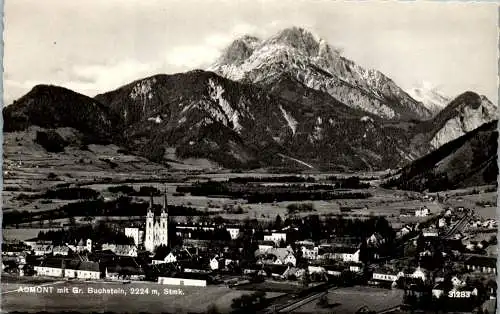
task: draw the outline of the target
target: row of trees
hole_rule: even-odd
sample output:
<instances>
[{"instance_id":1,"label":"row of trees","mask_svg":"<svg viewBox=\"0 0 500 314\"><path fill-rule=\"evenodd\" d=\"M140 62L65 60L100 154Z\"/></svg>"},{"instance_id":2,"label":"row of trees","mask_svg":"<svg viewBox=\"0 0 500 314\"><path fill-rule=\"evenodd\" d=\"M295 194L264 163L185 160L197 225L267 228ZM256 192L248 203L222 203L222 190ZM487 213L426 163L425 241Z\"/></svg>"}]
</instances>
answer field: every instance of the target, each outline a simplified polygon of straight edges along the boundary
<instances>
[{"instance_id":1,"label":"row of trees","mask_svg":"<svg viewBox=\"0 0 500 314\"><path fill-rule=\"evenodd\" d=\"M120 229L111 227L104 222L100 222L95 226L87 225L76 227L71 227L68 229L41 231L38 234L38 239L43 240L52 241L53 243L58 245L68 243L72 244L77 242L82 239L85 240L89 238L95 243L133 244L134 242L132 238L126 236Z\"/></svg>"},{"instance_id":2,"label":"row of trees","mask_svg":"<svg viewBox=\"0 0 500 314\"><path fill-rule=\"evenodd\" d=\"M39 212L18 211L16 210L5 213L3 217L5 225L16 225L37 220L39 221L44 220L51 221L58 219L68 218L79 216L89 217L104 216L144 216L149 206L148 202L135 202L131 197L121 196L115 200L109 201L104 201L103 199L87 200L66 204L54 210L43 211ZM206 212L197 210L196 208L179 205L168 205L168 211L170 216L202 216L209 214ZM154 210L159 211L162 205L155 204Z\"/></svg>"},{"instance_id":3,"label":"row of trees","mask_svg":"<svg viewBox=\"0 0 500 314\"><path fill-rule=\"evenodd\" d=\"M307 186L297 185L275 186L248 185L234 184L226 182L207 181L209 182L199 182L189 186L178 186L176 190L179 193L190 193L196 196L220 196L243 199L246 199L248 203L258 203L263 202L267 203L285 201L320 200L366 198L372 195L368 192L340 191L335 189L334 185L313 185Z\"/></svg>"}]
</instances>

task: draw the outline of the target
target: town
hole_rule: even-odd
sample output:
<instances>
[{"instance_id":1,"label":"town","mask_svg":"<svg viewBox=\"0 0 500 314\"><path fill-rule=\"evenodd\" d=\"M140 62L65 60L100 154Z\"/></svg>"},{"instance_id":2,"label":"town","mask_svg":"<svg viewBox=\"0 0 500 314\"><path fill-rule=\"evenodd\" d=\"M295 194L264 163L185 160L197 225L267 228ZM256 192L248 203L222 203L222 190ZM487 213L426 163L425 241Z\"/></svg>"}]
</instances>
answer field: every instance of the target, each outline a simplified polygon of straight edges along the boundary
<instances>
[{"instance_id":1,"label":"town","mask_svg":"<svg viewBox=\"0 0 500 314\"><path fill-rule=\"evenodd\" d=\"M424 196L424 200L439 203L442 208L440 212L431 212L425 205L412 209L400 209L399 216L419 220L394 228L383 215L367 215L363 219L349 217L345 208L338 215L320 216L312 211L309 203L298 203L288 207L291 214L281 218L279 214L272 222L260 222L256 220L230 221L226 219L205 217L202 221L177 221L171 218L166 188L162 196L162 204L156 204L152 195L140 222L129 223L107 221L67 226L59 230L41 231L37 237L21 241L7 241L2 244L2 278L51 278L68 282L127 283L131 285L150 282L171 287L196 287L219 286L255 292L247 297L232 299L232 309L236 312L246 309L263 312L284 312L293 310L313 301L324 311L334 307L324 292L337 287L356 287L360 289L386 289L398 292L399 301L388 310L453 310L470 311L481 309L485 303L496 302L496 257L486 253L489 247L496 247L496 220L483 218L464 206L447 206L444 198L438 195ZM281 290L285 285L294 292L267 299L265 291ZM357 312L372 311L369 307L361 307ZM299 211L304 215L292 215Z\"/></svg>"}]
</instances>

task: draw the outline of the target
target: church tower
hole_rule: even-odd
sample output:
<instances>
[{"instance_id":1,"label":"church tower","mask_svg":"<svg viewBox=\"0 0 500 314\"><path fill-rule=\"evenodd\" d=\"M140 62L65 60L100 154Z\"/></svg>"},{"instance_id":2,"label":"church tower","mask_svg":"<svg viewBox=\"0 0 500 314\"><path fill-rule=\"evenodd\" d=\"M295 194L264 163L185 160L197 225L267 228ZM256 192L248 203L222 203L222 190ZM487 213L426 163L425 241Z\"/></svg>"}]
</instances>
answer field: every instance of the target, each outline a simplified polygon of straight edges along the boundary
<instances>
[{"instance_id":1,"label":"church tower","mask_svg":"<svg viewBox=\"0 0 500 314\"><path fill-rule=\"evenodd\" d=\"M161 244L168 246L168 224L169 220L168 211L168 204L166 187L165 186L164 193L163 206L162 211L160 215L160 222L159 220L160 228L160 235L159 233Z\"/></svg>"},{"instance_id":2,"label":"church tower","mask_svg":"<svg viewBox=\"0 0 500 314\"><path fill-rule=\"evenodd\" d=\"M168 246L168 222L169 218L168 213L168 206L167 193L165 188L164 192L164 196L163 207L159 216L155 216L153 198L151 195L149 206L146 217L146 226L145 239L144 243L146 251L154 252L157 247L161 245Z\"/></svg>"},{"instance_id":3,"label":"church tower","mask_svg":"<svg viewBox=\"0 0 500 314\"><path fill-rule=\"evenodd\" d=\"M147 251L153 252L155 247L154 246L154 208L153 195L151 195L146 217L146 224L145 239L144 244Z\"/></svg>"}]
</instances>

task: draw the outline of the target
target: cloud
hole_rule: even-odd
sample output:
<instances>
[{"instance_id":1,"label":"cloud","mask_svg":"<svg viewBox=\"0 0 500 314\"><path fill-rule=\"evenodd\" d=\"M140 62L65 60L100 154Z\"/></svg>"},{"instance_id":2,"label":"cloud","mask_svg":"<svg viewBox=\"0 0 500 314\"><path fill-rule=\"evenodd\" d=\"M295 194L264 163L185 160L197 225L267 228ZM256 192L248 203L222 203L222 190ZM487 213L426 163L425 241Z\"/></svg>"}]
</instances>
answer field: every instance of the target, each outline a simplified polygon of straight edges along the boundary
<instances>
[{"instance_id":1,"label":"cloud","mask_svg":"<svg viewBox=\"0 0 500 314\"><path fill-rule=\"evenodd\" d=\"M206 68L209 64L213 63L225 48L233 41L237 38L247 34L254 35L259 32L259 28L257 26L245 23L238 23L226 32L217 32L208 34L200 44L192 45L184 45L175 47L166 53L167 62L168 64L183 68L186 70L196 68Z\"/></svg>"}]
</instances>

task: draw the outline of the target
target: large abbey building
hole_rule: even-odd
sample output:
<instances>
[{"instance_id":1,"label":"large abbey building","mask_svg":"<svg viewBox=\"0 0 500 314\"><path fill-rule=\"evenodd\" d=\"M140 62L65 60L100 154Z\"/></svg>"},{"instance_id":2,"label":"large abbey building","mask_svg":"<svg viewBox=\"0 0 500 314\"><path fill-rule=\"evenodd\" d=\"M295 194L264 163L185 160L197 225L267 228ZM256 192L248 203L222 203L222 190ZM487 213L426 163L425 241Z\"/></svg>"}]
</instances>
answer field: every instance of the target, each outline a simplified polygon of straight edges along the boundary
<instances>
[{"instance_id":1,"label":"large abbey building","mask_svg":"<svg viewBox=\"0 0 500 314\"><path fill-rule=\"evenodd\" d=\"M157 247L161 245L168 245L168 219L169 221L168 212L168 205L166 192L165 190L163 206L160 215L155 215L154 208L153 197L151 196L146 218L146 226L144 244L146 251L154 252Z\"/></svg>"}]
</instances>

